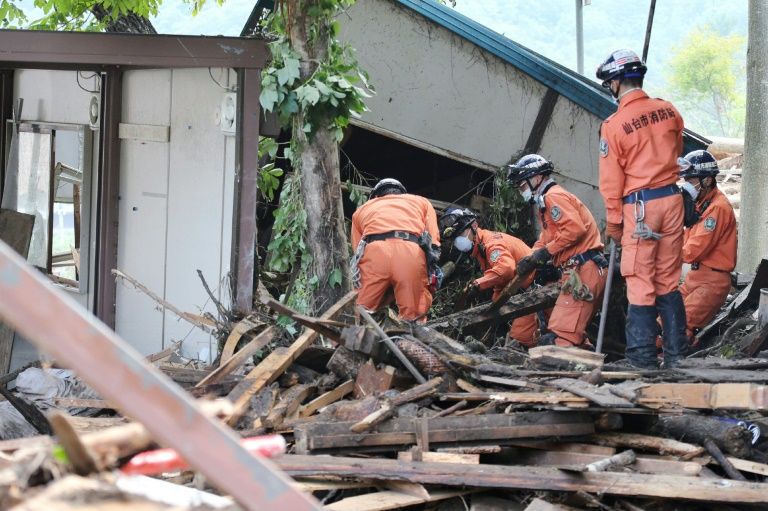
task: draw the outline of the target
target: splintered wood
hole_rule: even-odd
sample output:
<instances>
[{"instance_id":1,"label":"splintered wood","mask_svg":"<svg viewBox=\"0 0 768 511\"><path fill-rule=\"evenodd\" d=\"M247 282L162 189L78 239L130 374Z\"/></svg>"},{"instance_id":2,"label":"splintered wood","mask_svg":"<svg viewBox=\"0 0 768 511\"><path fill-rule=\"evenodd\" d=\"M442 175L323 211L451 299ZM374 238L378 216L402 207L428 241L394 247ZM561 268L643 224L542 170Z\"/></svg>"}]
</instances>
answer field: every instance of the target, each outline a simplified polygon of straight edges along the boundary
<instances>
[{"instance_id":1,"label":"splintered wood","mask_svg":"<svg viewBox=\"0 0 768 511\"><path fill-rule=\"evenodd\" d=\"M680 499L715 509L768 504L768 447L763 439L768 429L768 359L688 359L675 371L609 370L604 356L580 349L545 345L522 352L497 346L487 350L469 349L451 336L460 329L475 332L552 304L557 286L510 297L496 312L483 306L425 324L410 324L387 318L394 326L386 330L366 312L354 325L338 320L343 309L352 310L354 294L348 295L317 319L300 314L273 300L264 300L277 313L287 315L308 328L287 346L271 347L280 336L278 327L248 317L233 325L218 364L206 370L165 364L160 368L198 397L227 396L206 406L246 436L274 433L284 434L292 450L274 462L296 481L297 487L324 500L325 509L343 510L432 509L558 509L620 509L661 511L677 509ZM51 415L58 443L67 455L72 473L86 474L114 469L127 455L149 448L152 442L143 426L131 423L102 433L81 434L77 419ZM21 456L31 448L50 450L55 441L45 436L25 441L0 442L1 456ZM55 398L53 405L111 413L112 404L98 399ZM313 345L319 334L339 344L335 348ZM18 478L0 467L0 490L5 476Z\"/></svg>"}]
</instances>

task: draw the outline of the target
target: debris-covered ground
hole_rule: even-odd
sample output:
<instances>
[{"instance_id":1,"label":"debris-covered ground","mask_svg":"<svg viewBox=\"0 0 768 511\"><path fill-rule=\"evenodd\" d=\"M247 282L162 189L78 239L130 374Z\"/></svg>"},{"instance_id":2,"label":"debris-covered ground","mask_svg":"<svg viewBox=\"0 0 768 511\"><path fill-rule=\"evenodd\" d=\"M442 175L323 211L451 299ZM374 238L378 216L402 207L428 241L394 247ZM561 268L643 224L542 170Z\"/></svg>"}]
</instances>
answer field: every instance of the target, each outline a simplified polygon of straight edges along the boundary
<instances>
[{"instance_id":1,"label":"debris-covered ground","mask_svg":"<svg viewBox=\"0 0 768 511\"><path fill-rule=\"evenodd\" d=\"M755 276L742 276L722 314L701 334L698 349L678 370L632 371L590 351L546 346L521 352L487 340L486 334L519 315L551 306L558 292L555 284L515 296L495 314L482 304L457 313L447 310L424 326L398 322L393 315L375 318L356 312L351 294L318 319L302 315L267 297L260 316L231 320L220 359L211 368L182 359L173 348L147 358L243 436L269 443L280 435L278 448L260 446L263 455L274 455L287 442L286 452L272 461L330 510L427 509L757 509L768 503L768 419L768 357L768 327L757 328L758 289L768 285L768 261L764 261ZM4 509L201 509L237 507L230 497L218 494L200 475L185 468L182 461L155 463L151 454L133 455L156 448L140 424L132 423L66 370L32 367L3 379L3 386L14 380L0 408L3 440L0 444L0 506ZM285 345L282 330L274 326L278 313L306 327L302 334Z\"/></svg>"}]
</instances>

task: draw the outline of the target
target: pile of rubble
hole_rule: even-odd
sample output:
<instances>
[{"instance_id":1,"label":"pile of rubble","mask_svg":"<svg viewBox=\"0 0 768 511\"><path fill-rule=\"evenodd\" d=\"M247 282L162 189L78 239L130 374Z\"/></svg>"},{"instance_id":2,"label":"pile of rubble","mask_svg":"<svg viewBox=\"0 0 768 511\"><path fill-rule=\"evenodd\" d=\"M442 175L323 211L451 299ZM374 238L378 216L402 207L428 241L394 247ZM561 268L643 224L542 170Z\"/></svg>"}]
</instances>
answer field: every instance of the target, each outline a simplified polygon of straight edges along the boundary
<instances>
[{"instance_id":1,"label":"pile of rubble","mask_svg":"<svg viewBox=\"0 0 768 511\"><path fill-rule=\"evenodd\" d=\"M264 305L307 328L288 346L274 347L280 329L249 317L233 325L215 367L198 368L176 362L173 347L148 359L202 403L206 410L251 439L247 449L272 458L276 465L329 510L384 510L415 506L436 510L487 509L745 509L768 502L768 419L768 358L761 357L768 344L768 325L752 326L734 345L741 358L691 357L676 370L634 371L606 362L604 355L583 350L546 346L522 352L502 347L469 350L465 335L553 305L559 289L545 287L512 298L500 310L489 312L486 304L418 326L388 317L378 321L354 306L354 292L316 318L304 316L269 298ZM218 495L173 452L145 453L156 447L144 426L116 415L115 406L73 381L69 373L47 374L67 383L48 385L46 392L30 387L30 376L50 370L31 368L19 374L15 392L2 391L36 431L37 436L0 441L0 508L24 510L61 509L181 509L238 508L231 497ZM760 283L768 282L768 264L763 264L752 282L736 295L701 336L702 347L716 345L734 332L729 325L757 308ZM80 415L75 420L57 409ZM10 375L2 380L3 387L16 376Z\"/></svg>"}]
</instances>

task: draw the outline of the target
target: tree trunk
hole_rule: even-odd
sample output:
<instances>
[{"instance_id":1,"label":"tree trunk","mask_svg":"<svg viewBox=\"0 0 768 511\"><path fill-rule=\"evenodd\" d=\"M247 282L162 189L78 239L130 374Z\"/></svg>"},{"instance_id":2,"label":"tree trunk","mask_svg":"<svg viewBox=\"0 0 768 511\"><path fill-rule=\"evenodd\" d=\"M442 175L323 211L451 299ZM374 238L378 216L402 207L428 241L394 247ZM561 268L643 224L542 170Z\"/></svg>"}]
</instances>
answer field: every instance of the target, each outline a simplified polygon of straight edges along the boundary
<instances>
[{"instance_id":1,"label":"tree trunk","mask_svg":"<svg viewBox=\"0 0 768 511\"><path fill-rule=\"evenodd\" d=\"M765 184L768 180L768 82L765 78L768 72L768 41L765 37L765 31L768 26L768 5L762 0L749 0L749 25L747 63L747 106L745 132L745 159L741 192L742 199L738 246L738 263L737 270L747 273L753 272L762 258L768 256L768 238L765 234L768 224L768 188Z\"/></svg>"},{"instance_id":2,"label":"tree trunk","mask_svg":"<svg viewBox=\"0 0 768 511\"><path fill-rule=\"evenodd\" d=\"M106 28L106 32L123 33L152 34L157 34L156 30L148 19L134 13L130 13L120 16L109 22ZM91 10L97 20L101 21L109 17L109 13L102 4L95 4Z\"/></svg>"},{"instance_id":3,"label":"tree trunk","mask_svg":"<svg viewBox=\"0 0 768 511\"><path fill-rule=\"evenodd\" d=\"M312 257L309 275L317 277L317 285L312 288L311 314L319 314L335 303L351 289L348 265L348 244L344 221L341 191L338 146L331 131L326 127L330 122L318 122L309 136L303 129L305 122L304 112L300 112L293 118L293 131L295 154L294 161L295 169L301 176L301 190L307 215L306 247ZM292 47L299 55L301 61L300 72L302 81L312 75L318 64L327 57L329 39L327 30L321 30L312 43L308 39L311 18L306 14L320 0L287 0L286 5L290 18L289 34ZM341 283L333 283L329 280L334 272L341 277Z\"/></svg>"}]
</instances>

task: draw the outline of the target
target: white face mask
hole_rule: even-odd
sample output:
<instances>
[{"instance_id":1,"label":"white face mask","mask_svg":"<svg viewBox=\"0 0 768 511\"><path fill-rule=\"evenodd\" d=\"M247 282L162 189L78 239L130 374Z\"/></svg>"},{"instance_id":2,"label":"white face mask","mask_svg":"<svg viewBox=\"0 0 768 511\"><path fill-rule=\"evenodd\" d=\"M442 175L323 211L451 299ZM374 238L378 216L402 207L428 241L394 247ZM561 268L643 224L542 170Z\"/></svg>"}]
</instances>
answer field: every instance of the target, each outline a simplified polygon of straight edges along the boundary
<instances>
[{"instance_id":1,"label":"white face mask","mask_svg":"<svg viewBox=\"0 0 768 511\"><path fill-rule=\"evenodd\" d=\"M699 190L692 184L686 181L681 185L682 189L686 191L691 197L694 201L696 200L699 194Z\"/></svg>"},{"instance_id":2,"label":"white face mask","mask_svg":"<svg viewBox=\"0 0 768 511\"><path fill-rule=\"evenodd\" d=\"M527 202L530 202L532 198L532 193L530 189L526 187L526 189L521 191L522 198Z\"/></svg>"},{"instance_id":3,"label":"white face mask","mask_svg":"<svg viewBox=\"0 0 768 511\"><path fill-rule=\"evenodd\" d=\"M473 244L471 240L464 236L458 236L454 241L454 247L461 252L469 252L473 249Z\"/></svg>"}]
</instances>

